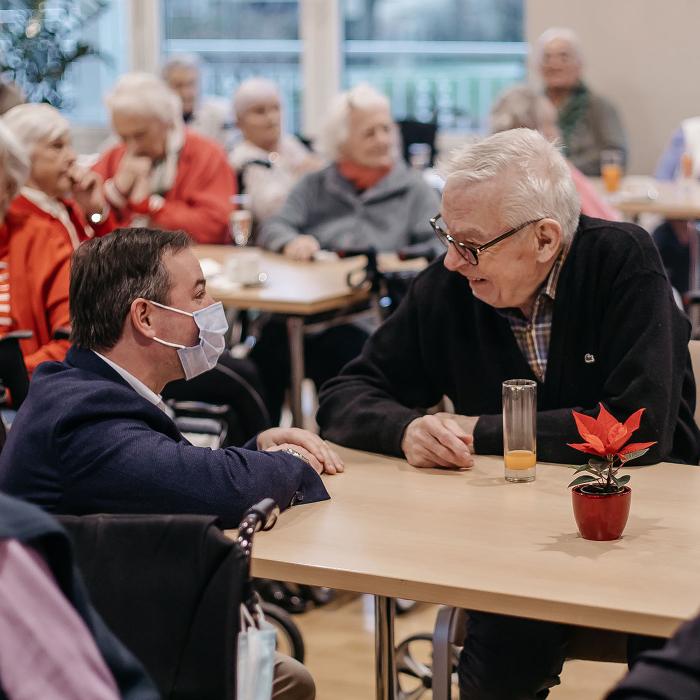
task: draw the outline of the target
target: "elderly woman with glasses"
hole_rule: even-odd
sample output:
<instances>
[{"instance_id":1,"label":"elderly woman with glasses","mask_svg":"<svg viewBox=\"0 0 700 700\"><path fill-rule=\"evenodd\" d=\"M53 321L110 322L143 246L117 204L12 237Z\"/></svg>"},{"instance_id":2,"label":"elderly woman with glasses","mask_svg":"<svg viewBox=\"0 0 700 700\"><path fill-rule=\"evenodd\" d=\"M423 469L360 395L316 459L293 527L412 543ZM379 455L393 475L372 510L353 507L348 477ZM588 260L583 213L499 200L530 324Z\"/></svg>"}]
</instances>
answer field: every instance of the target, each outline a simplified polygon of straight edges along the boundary
<instances>
[{"instance_id":1,"label":"elderly woman with glasses","mask_svg":"<svg viewBox=\"0 0 700 700\"><path fill-rule=\"evenodd\" d=\"M13 213L29 213L43 220L66 238L74 248L87 239L109 233L116 225L115 217L107 204L102 192L103 181L98 174L77 164L76 155L72 146L69 122L52 106L45 104L24 104L12 108L3 118L3 122L27 151L30 157L31 166L28 179L10 206Z\"/></svg>"},{"instance_id":2,"label":"elderly woman with glasses","mask_svg":"<svg viewBox=\"0 0 700 700\"><path fill-rule=\"evenodd\" d=\"M27 370L31 374L38 364L47 360L62 360L68 348L68 341L53 338L58 330L69 328L70 323L68 292L69 288L70 259L73 249L67 237L43 217L26 210L8 211L10 203L20 190L30 174L29 158L19 142L0 119L0 334L4 335L14 331L31 331L31 337L21 340L20 344Z\"/></svg>"},{"instance_id":3,"label":"elderly woman with glasses","mask_svg":"<svg viewBox=\"0 0 700 700\"><path fill-rule=\"evenodd\" d=\"M419 274L396 312L368 340L361 355L322 388L317 419L324 437L345 446L403 457L414 467L472 467L475 454L503 454L502 382L514 378L530 379L537 384L537 458L572 465L580 460L569 444L580 442L571 409L594 418L603 404L619 421L644 407L637 438L652 443L646 462L675 461L696 464L700 455L700 434L694 420L695 390L688 348L691 324L675 304L662 264L648 233L631 223L609 222L580 215L579 199L568 166L558 149L535 130L513 129L464 146L452 156L439 218L434 223L447 248L443 259ZM460 692L468 698L545 698L548 688L557 684L571 630L564 626L470 611L465 643L459 663ZM427 412L445 395L453 402L455 412L431 414Z\"/></svg>"},{"instance_id":4,"label":"elderly woman with glasses","mask_svg":"<svg viewBox=\"0 0 700 700\"><path fill-rule=\"evenodd\" d=\"M380 251L395 251L416 244L427 244L433 239L428 220L437 206L438 196L418 174L408 169L401 159L396 146L396 131L387 98L367 85L359 85L337 97L330 108L330 113L321 138L321 150L331 162L325 169L307 175L294 187L279 214L266 222L262 229L259 241L263 246L297 260L309 260L320 249L366 248L372 247Z\"/></svg>"},{"instance_id":5,"label":"elderly woman with glasses","mask_svg":"<svg viewBox=\"0 0 700 700\"><path fill-rule=\"evenodd\" d=\"M601 171L601 154L603 150L611 149L619 151L624 159L626 155L626 135L615 107L605 98L591 91L582 78L583 68L583 58L579 39L572 30L564 28L550 28L539 37L536 47L536 58L546 94L557 110L559 127L565 147L565 153L574 165L587 176L599 176Z\"/></svg>"},{"instance_id":6,"label":"elderly woman with glasses","mask_svg":"<svg viewBox=\"0 0 700 700\"><path fill-rule=\"evenodd\" d=\"M235 179L220 145L184 127L180 98L159 78L145 73L131 73L121 77L106 100L111 115L113 128L123 143L104 153L93 169L105 179L104 192L120 226L150 226L167 230L183 229L198 243L229 243L228 220L232 208L231 199L235 192Z\"/></svg>"}]
</instances>

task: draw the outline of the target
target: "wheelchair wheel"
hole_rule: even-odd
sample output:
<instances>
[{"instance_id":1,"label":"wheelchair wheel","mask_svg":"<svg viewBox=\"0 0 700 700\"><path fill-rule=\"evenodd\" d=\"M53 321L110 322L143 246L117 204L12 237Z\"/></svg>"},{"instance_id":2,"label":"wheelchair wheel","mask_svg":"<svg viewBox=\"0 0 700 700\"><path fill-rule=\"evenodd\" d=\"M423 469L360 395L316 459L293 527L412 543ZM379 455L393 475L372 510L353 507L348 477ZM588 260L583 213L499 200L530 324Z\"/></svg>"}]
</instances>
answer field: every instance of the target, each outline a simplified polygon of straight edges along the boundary
<instances>
[{"instance_id":1,"label":"wheelchair wheel","mask_svg":"<svg viewBox=\"0 0 700 700\"><path fill-rule=\"evenodd\" d=\"M432 688L432 635L425 633L413 635L402 641L398 646L395 651L398 682L398 700L417 700L424 697L431 697L432 694L426 695Z\"/></svg>"},{"instance_id":2,"label":"wheelchair wheel","mask_svg":"<svg viewBox=\"0 0 700 700\"><path fill-rule=\"evenodd\" d=\"M278 606L262 601L261 606L266 619L270 624L274 625L277 630L277 651L293 658L302 663L304 662L305 652L304 642L301 632L288 613Z\"/></svg>"},{"instance_id":3,"label":"wheelchair wheel","mask_svg":"<svg viewBox=\"0 0 700 700\"><path fill-rule=\"evenodd\" d=\"M335 596L335 590L327 587L308 586L300 586L300 590L304 598L313 602L317 606L322 606L327 604L332 601Z\"/></svg>"}]
</instances>

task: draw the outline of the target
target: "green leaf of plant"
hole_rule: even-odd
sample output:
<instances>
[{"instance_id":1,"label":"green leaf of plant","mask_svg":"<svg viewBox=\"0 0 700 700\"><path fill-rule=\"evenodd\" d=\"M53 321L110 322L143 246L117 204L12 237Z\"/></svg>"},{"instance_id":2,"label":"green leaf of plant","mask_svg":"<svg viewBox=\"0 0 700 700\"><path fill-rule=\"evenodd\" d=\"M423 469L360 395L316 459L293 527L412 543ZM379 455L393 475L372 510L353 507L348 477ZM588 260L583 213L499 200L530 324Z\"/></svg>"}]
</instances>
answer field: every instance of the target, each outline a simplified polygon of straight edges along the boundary
<instances>
[{"instance_id":1,"label":"green leaf of plant","mask_svg":"<svg viewBox=\"0 0 700 700\"><path fill-rule=\"evenodd\" d=\"M622 463L625 463L638 458L645 454L649 448L645 448L643 449L634 451L624 455L620 456Z\"/></svg>"},{"instance_id":2,"label":"green leaf of plant","mask_svg":"<svg viewBox=\"0 0 700 700\"><path fill-rule=\"evenodd\" d=\"M590 468L589 464L585 464L576 468L574 473L578 473L584 471L588 471Z\"/></svg>"},{"instance_id":3,"label":"green leaf of plant","mask_svg":"<svg viewBox=\"0 0 700 700\"><path fill-rule=\"evenodd\" d=\"M618 484L623 486L627 484L630 481L631 477L630 475L623 475L625 476L620 477L616 480Z\"/></svg>"},{"instance_id":4,"label":"green leaf of plant","mask_svg":"<svg viewBox=\"0 0 700 700\"><path fill-rule=\"evenodd\" d=\"M595 482L599 480L593 476L584 475L579 477L578 477L571 482L568 486L569 488L577 486L586 483Z\"/></svg>"}]
</instances>

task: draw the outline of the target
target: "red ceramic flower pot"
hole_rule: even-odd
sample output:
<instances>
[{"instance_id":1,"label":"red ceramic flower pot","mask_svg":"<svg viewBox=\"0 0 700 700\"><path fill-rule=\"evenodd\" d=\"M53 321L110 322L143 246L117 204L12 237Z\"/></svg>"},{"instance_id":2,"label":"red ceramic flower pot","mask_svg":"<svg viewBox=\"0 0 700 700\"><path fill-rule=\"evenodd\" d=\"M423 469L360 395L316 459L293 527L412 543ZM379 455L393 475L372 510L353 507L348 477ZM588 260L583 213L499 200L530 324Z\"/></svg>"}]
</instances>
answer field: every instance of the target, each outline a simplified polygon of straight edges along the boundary
<instances>
[{"instance_id":1,"label":"red ceramic flower pot","mask_svg":"<svg viewBox=\"0 0 700 700\"><path fill-rule=\"evenodd\" d=\"M572 499L574 514L579 531L582 537L589 540L604 541L620 539L626 525L629 513L631 500L631 489L626 487L618 493L606 494L594 494L583 492L584 485L572 488Z\"/></svg>"}]
</instances>

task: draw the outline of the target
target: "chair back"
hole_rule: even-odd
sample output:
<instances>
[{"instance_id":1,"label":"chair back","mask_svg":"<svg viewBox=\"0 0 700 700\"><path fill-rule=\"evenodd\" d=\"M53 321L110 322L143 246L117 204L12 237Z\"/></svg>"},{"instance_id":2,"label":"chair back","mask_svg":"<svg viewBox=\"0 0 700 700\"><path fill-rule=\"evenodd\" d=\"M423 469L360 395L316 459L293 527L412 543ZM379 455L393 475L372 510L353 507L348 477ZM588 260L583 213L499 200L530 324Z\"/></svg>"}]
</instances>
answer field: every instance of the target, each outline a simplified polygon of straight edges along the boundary
<instances>
[{"instance_id":1,"label":"chair back","mask_svg":"<svg viewBox=\"0 0 700 700\"><path fill-rule=\"evenodd\" d=\"M235 697L236 642L239 625L239 608L248 578L248 563L243 551L220 531L213 516L101 514L84 516L60 516L59 520L69 533L75 545L76 559L95 607L118 638L134 653L150 674L164 698L172 700L218 700Z\"/></svg>"},{"instance_id":2,"label":"chair back","mask_svg":"<svg viewBox=\"0 0 700 700\"><path fill-rule=\"evenodd\" d=\"M12 401L12 408L18 409L26 397L29 386L29 377L24 361L19 341L31 337L31 331L19 331L6 334L0 341L0 381L10 393Z\"/></svg>"},{"instance_id":3,"label":"chair back","mask_svg":"<svg viewBox=\"0 0 700 700\"><path fill-rule=\"evenodd\" d=\"M418 143L424 143L429 145L431 150L430 161L429 165L433 165L437 154L436 145L436 140L438 127L436 123L426 123L413 120L403 120L397 122L401 135L404 160L410 165L410 145Z\"/></svg>"},{"instance_id":4,"label":"chair back","mask_svg":"<svg viewBox=\"0 0 700 700\"><path fill-rule=\"evenodd\" d=\"M693 374L695 379L696 393L696 403L694 416L696 424L700 427L700 340L689 340L689 350L692 364Z\"/></svg>"}]
</instances>

